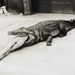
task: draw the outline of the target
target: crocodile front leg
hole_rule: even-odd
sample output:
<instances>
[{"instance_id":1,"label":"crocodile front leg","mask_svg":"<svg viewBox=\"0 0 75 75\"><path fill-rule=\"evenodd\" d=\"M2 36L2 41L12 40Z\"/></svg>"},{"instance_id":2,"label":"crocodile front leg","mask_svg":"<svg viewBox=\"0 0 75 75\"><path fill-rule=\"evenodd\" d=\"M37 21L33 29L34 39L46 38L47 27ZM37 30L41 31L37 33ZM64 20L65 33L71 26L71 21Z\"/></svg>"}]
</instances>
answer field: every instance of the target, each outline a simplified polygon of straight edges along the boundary
<instances>
[{"instance_id":1,"label":"crocodile front leg","mask_svg":"<svg viewBox=\"0 0 75 75\"><path fill-rule=\"evenodd\" d=\"M51 44L52 40L52 36L49 36L46 41L46 45L49 46L53 45Z\"/></svg>"},{"instance_id":2,"label":"crocodile front leg","mask_svg":"<svg viewBox=\"0 0 75 75\"><path fill-rule=\"evenodd\" d=\"M63 37L67 35L67 31L65 27L65 23L59 23L59 28L60 30L59 37Z\"/></svg>"},{"instance_id":3,"label":"crocodile front leg","mask_svg":"<svg viewBox=\"0 0 75 75\"><path fill-rule=\"evenodd\" d=\"M25 46L29 46L35 43L35 37L33 35L29 34L27 35L29 35L27 40L26 40L24 44Z\"/></svg>"}]
</instances>

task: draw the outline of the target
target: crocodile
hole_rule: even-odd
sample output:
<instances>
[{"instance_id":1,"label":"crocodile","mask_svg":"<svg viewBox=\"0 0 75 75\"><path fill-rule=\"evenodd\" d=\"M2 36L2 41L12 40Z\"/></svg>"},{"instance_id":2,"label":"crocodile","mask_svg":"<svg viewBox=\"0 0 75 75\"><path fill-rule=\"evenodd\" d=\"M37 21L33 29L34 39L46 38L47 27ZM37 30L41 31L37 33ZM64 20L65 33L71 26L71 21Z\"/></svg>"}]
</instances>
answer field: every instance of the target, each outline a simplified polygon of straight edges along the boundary
<instances>
[{"instance_id":1,"label":"crocodile","mask_svg":"<svg viewBox=\"0 0 75 75\"><path fill-rule=\"evenodd\" d=\"M25 41L24 46L29 46L34 44L38 42L45 41L46 39L46 44L47 46L51 46L52 44L51 45L52 41L53 38L58 36L59 37L63 37L67 35L67 32L74 28L75 28L75 23L74 19L70 20L52 20L42 21L32 26L25 28L26 27L22 27L18 29L12 31L8 31L8 35L15 35L19 37L23 37L28 36L27 40Z\"/></svg>"}]
</instances>

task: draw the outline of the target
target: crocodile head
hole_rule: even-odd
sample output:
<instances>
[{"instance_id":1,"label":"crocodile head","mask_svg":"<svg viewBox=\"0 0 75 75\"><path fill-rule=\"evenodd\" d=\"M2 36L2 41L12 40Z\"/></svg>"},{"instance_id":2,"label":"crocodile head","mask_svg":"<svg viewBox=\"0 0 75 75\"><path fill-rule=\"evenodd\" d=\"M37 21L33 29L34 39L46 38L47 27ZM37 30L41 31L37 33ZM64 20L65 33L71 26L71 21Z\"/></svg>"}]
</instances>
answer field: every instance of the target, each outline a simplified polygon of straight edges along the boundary
<instances>
[{"instance_id":1,"label":"crocodile head","mask_svg":"<svg viewBox=\"0 0 75 75\"><path fill-rule=\"evenodd\" d=\"M34 32L24 27L18 29L16 30L10 31L9 30L8 35L15 35L19 37L24 37L28 36L28 37L25 42L25 45L30 45L34 43L35 39Z\"/></svg>"},{"instance_id":2,"label":"crocodile head","mask_svg":"<svg viewBox=\"0 0 75 75\"><path fill-rule=\"evenodd\" d=\"M29 34L33 34L33 32L28 30L27 28L23 27L12 31L8 31L8 35L17 35L21 37L27 36Z\"/></svg>"}]
</instances>

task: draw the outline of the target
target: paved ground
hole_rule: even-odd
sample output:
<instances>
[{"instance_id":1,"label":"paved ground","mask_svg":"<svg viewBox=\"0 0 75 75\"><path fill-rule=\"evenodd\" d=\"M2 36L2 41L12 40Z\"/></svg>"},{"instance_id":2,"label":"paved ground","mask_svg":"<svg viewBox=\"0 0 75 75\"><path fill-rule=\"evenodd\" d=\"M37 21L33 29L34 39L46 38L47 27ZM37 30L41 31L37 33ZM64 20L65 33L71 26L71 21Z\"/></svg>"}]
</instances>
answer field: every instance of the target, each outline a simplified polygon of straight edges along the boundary
<instances>
[{"instance_id":1,"label":"paved ground","mask_svg":"<svg viewBox=\"0 0 75 75\"><path fill-rule=\"evenodd\" d=\"M53 41L52 46L48 47L47 47L45 42L42 42L29 47L27 47L17 51L11 53L1 61L0 62L0 75L48 75L46 74L51 75L75 75L75 43L74 45L75 41L75 29L74 29L69 32L68 33L66 37L62 38L56 37L58 38L53 39ZM35 14L33 15L26 16L18 15L12 15L4 17L0 16L0 53L3 50L14 37L15 36L8 36L7 33L10 29L11 30L16 29L25 26L23 27L27 27L35 24L39 22L39 21L60 19L64 19L69 20L73 18L75 19L75 15L67 14Z\"/></svg>"}]
</instances>

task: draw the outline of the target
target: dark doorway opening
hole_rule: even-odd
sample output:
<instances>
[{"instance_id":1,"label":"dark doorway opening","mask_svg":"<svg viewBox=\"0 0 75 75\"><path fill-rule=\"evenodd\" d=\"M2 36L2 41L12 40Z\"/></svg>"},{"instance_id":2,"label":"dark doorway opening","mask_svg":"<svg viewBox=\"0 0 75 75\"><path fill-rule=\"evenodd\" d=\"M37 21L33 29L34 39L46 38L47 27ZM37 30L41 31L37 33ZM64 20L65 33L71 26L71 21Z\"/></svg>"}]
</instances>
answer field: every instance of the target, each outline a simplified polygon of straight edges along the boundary
<instances>
[{"instance_id":1,"label":"dark doorway opening","mask_svg":"<svg viewBox=\"0 0 75 75\"><path fill-rule=\"evenodd\" d=\"M75 0L32 0L32 12L35 13L61 13L65 14L70 13L74 13L75 11Z\"/></svg>"},{"instance_id":2,"label":"dark doorway opening","mask_svg":"<svg viewBox=\"0 0 75 75\"><path fill-rule=\"evenodd\" d=\"M51 13L52 11L52 4L51 6L52 0L32 0L32 12L35 13Z\"/></svg>"},{"instance_id":3,"label":"dark doorway opening","mask_svg":"<svg viewBox=\"0 0 75 75\"><path fill-rule=\"evenodd\" d=\"M23 13L26 14L27 12L32 12L32 13L62 13L63 14L64 13L64 14L67 14L68 13L69 14L69 13L75 13L75 0L0 0L1 6L6 5L6 8L8 11L10 9L16 10L17 12L24 12L25 11L26 13ZM29 8L32 8L32 10L29 9ZM27 13L30 14L30 13ZM26 2L27 1L27 3ZM29 3L27 4L27 3ZM31 6L33 6L31 7ZM5 2L5 3L4 3ZM29 4L29 5L28 4ZM27 5L28 5L28 6Z\"/></svg>"},{"instance_id":4,"label":"dark doorway opening","mask_svg":"<svg viewBox=\"0 0 75 75\"><path fill-rule=\"evenodd\" d=\"M4 0L0 0L0 6L4 6L5 5Z\"/></svg>"}]
</instances>

